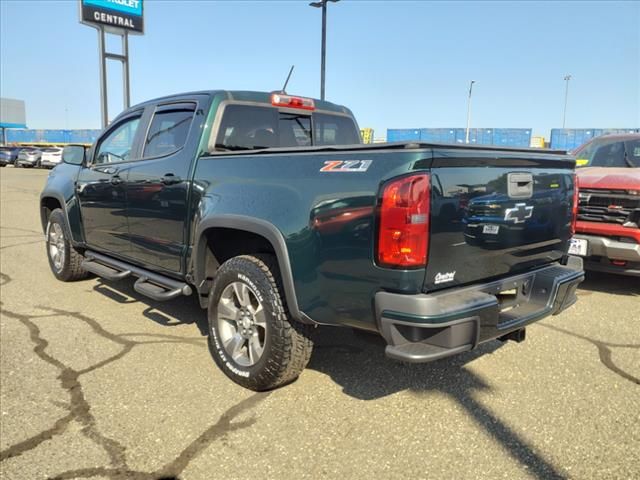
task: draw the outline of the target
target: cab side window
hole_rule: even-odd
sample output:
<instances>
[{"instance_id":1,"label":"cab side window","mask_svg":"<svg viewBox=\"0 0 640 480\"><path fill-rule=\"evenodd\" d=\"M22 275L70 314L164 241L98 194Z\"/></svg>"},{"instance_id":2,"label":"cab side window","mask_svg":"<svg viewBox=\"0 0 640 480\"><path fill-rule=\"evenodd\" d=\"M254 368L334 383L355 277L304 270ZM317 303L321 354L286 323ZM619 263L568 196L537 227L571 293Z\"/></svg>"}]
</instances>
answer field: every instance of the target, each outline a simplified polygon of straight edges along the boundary
<instances>
[{"instance_id":1,"label":"cab side window","mask_svg":"<svg viewBox=\"0 0 640 480\"><path fill-rule=\"evenodd\" d=\"M130 160L131 152L140 121L140 117L133 117L124 121L114 129L100 142L95 157L94 164L97 165L121 162Z\"/></svg>"},{"instance_id":2,"label":"cab side window","mask_svg":"<svg viewBox=\"0 0 640 480\"><path fill-rule=\"evenodd\" d=\"M167 155L180 149L185 145L194 114L195 106L192 108L184 108L168 109L156 112L153 117L145 143L143 157L157 157Z\"/></svg>"}]
</instances>

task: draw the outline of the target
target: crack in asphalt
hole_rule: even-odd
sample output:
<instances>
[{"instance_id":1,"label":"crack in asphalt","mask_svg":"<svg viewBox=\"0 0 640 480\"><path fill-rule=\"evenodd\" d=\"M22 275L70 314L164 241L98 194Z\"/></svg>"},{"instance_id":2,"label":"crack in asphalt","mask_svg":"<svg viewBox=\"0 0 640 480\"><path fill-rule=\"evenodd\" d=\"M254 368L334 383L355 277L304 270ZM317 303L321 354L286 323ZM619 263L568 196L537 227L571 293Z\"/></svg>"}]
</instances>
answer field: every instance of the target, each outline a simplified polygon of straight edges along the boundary
<instances>
[{"instance_id":1,"label":"crack in asphalt","mask_svg":"<svg viewBox=\"0 0 640 480\"><path fill-rule=\"evenodd\" d=\"M3 230L16 231L29 233L35 235L44 236L43 232L41 232L34 230L22 228L14 227L10 227L0 226L0 230Z\"/></svg>"},{"instance_id":2,"label":"crack in asphalt","mask_svg":"<svg viewBox=\"0 0 640 480\"><path fill-rule=\"evenodd\" d=\"M40 359L59 370L58 380L61 386L70 396L70 403L61 407L69 409L69 413L56 421L54 425L25 440L0 451L0 462L20 455L37 447L44 442L65 432L72 421L76 421L82 426L81 433L103 449L108 454L110 466L72 470L67 471L50 478L59 479L86 478L102 476L112 479L134 478L138 479L176 479L189 464L195 458L214 441L230 432L252 426L256 421L255 417L241 422L232 422L237 416L252 408L267 397L270 393L257 393L230 407L215 424L211 426L179 453L175 459L154 472L145 472L133 470L126 464L126 446L100 432L80 382L80 376L98 369L117 361L131 351L135 346L153 343L180 343L199 346L206 346L201 338L186 338L162 334L127 333L117 335L106 330L94 319L81 313L56 308L39 306L34 307L51 313L40 315L25 315L5 309L0 301L0 313L21 323L28 329L30 339L34 345L33 351ZM37 318L47 318L67 316L83 322L89 326L95 334L122 346L122 351L85 369L76 370L68 366L47 352L48 341L42 337L40 330L33 320ZM12 278L0 272L0 286L9 283ZM124 337L139 337L141 336L157 338L159 340L143 341L134 340Z\"/></svg>"},{"instance_id":3,"label":"crack in asphalt","mask_svg":"<svg viewBox=\"0 0 640 480\"><path fill-rule=\"evenodd\" d=\"M2 235L2 238L19 238L30 237L34 237L36 236L41 237L42 235L41 233L35 234L37 233L28 233L30 234L11 235Z\"/></svg>"},{"instance_id":4,"label":"crack in asphalt","mask_svg":"<svg viewBox=\"0 0 640 480\"><path fill-rule=\"evenodd\" d=\"M28 194L32 196L39 196L39 191L11 186L4 186L4 189L5 193L21 193Z\"/></svg>"},{"instance_id":5,"label":"crack in asphalt","mask_svg":"<svg viewBox=\"0 0 640 480\"><path fill-rule=\"evenodd\" d=\"M40 240L36 240L28 242L23 242L16 244L5 245L0 247L0 250L3 250L11 248L24 246L34 244L42 243L45 241L42 239L38 239Z\"/></svg>"},{"instance_id":6,"label":"crack in asphalt","mask_svg":"<svg viewBox=\"0 0 640 480\"><path fill-rule=\"evenodd\" d=\"M44 242L44 234L33 230L20 228L10 227L0 227L0 230L5 230L23 232L23 234L19 235L6 235L4 234L0 235L1 239L11 238L34 237L38 237L40 238L37 240L25 242L25 241L15 244L4 245L0 247L0 250L4 250L10 248L34 244Z\"/></svg>"},{"instance_id":7,"label":"crack in asphalt","mask_svg":"<svg viewBox=\"0 0 640 480\"><path fill-rule=\"evenodd\" d=\"M60 316L61 312L50 315L33 316L16 313L0 307L0 312L7 317L15 319L27 327L31 340L34 345L33 351L40 359L56 368L60 371L58 378L63 389L70 395L69 414L59 421L52 427L18 444L11 446L0 452L0 462L19 455L38 446L43 442L50 439L55 435L63 434L72 420L78 421L82 426L81 433L105 449L113 465L123 465L125 447L99 433L95 427L95 419L90 411L90 406L86 399L79 379L80 373L47 353L46 349L50 343L41 336L39 327L31 319L36 318Z\"/></svg>"},{"instance_id":8,"label":"crack in asphalt","mask_svg":"<svg viewBox=\"0 0 640 480\"><path fill-rule=\"evenodd\" d=\"M612 352L611 348L619 348L640 349L640 344L622 344L606 342L598 340L555 326L540 322L539 324L545 327L588 342L594 345L598 350L600 361L604 366L619 376L635 384L640 385L640 379L632 375L616 365L612 358Z\"/></svg>"},{"instance_id":9,"label":"crack in asphalt","mask_svg":"<svg viewBox=\"0 0 640 480\"><path fill-rule=\"evenodd\" d=\"M3 286L11 282L12 280L12 278L8 275L1 272L0 273L0 286Z\"/></svg>"},{"instance_id":10,"label":"crack in asphalt","mask_svg":"<svg viewBox=\"0 0 640 480\"><path fill-rule=\"evenodd\" d=\"M239 422L232 422L239 416L266 399L273 392L257 392L228 409L215 424L211 426L192 442L173 460L154 472L145 472L133 470L126 468L109 468L101 467L70 470L49 478L52 480L63 480L79 478L89 478L97 476L101 476L116 480L124 479L149 480L177 480L179 475L187 468L191 461L199 455L218 438L224 438L228 433L250 427L256 423L256 418L252 417L247 420Z\"/></svg>"}]
</instances>

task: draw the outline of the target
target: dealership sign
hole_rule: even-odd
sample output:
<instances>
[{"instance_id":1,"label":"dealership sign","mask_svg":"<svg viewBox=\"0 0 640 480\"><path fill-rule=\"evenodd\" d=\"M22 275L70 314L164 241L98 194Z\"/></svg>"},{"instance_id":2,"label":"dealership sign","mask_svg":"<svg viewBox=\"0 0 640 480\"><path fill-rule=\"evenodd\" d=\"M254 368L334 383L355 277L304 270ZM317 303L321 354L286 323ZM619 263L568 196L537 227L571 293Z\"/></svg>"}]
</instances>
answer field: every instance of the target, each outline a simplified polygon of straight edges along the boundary
<instances>
[{"instance_id":1,"label":"dealership sign","mask_svg":"<svg viewBox=\"0 0 640 480\"><path fill-rule=\"evenodd\" d=\"M143 34L144 30L143 13L143 0L79 0L80 10L80 22L95 27L103 27L107 30L116 33L126 32L136 34Z\"/></svg>"}]
</instances>

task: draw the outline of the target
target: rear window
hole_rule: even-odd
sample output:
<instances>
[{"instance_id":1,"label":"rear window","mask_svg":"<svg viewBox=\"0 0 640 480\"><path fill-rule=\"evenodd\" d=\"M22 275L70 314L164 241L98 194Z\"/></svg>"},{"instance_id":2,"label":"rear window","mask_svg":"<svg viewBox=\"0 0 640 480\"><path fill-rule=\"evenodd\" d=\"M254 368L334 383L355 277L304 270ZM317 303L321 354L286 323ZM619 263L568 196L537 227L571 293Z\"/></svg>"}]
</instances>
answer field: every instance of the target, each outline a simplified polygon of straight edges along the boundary
<instances>
[{"instance_id":1,"label":"rear window","mask_svg":"<svg viewBox=\"0 0 640 480\"><path fill-rule=\"evenodd\" d=\"M310 114L302 114L280 112L276 108L241 105L229 105L225 109L222 121L215 144L217 150L235 150L258 149L278 147L303 147L315 145L331 145L360 143L359 134L352 119L336 115L314 113Z\"/></svg>"},{"instance_id":2,"label":"rear window","mask_svg":"<svg viewBox=\"0 0 640 480\"><path fill-rule=\"evenodd\" d=\"M359 133L356 129L354 123L350 118L346 117L317 113L313 113L314 125L315 145L343 145L356 144L360 143L360 138Z\"/></svg>"}]
</instances>

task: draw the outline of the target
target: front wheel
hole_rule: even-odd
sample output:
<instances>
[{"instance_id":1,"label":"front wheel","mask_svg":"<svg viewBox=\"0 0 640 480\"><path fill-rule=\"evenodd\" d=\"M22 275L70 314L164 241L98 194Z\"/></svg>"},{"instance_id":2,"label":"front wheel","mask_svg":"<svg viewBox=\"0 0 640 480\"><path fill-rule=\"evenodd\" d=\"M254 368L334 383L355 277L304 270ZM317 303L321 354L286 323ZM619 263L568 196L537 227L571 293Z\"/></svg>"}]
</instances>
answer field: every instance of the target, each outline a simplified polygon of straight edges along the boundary
<instances>
[{"instance_id":1,"label":"front wheel","mask_svg":"<svg viewBox=\"0 0 640 480\"><path fill-rule=\"evenodd\" d=\"M209 296L208 319L212 354L217 364L230 379L242 386L257 391L269 390L291 382L299 376L309 361L313 346L310 336L311 326L302 324L294 320L287 309L276 260L272 255L237 256L227 261L219 268Z\"/></svg>"},{"instance_id":2,"label":"front wheel","mask_svg":"<svg viewBox=\"0 0 640 480\"><path fill-rule=\"evenodd\" d=\"M70 242L68 237L65 217L62 209L54 209L49 216L46 232L46 249L50 267L52 272L58 280L67 282L82 279L87 277L89 273L80 265L85 258L74 249Z\"/></svg>"}]
</instances>

